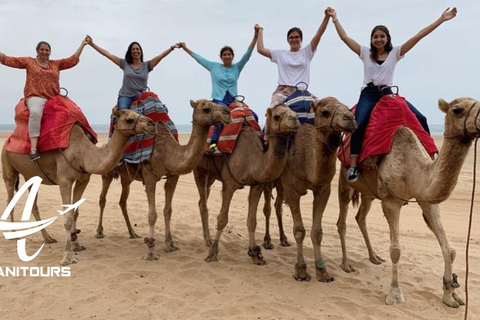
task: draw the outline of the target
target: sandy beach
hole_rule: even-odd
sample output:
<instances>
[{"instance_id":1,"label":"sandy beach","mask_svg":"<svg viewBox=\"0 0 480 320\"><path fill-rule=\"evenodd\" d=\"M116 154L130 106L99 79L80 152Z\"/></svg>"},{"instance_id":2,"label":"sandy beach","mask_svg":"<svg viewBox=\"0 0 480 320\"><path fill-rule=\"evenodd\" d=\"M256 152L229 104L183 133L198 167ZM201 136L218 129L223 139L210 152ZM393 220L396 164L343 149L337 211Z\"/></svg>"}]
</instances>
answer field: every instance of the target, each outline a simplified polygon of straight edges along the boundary
<instances>
[{"instance_id":1,"label":"sandy beach","mask_svg":"<svg viewBox=\"0 0 480 320\"><path fill-rule=\"evenodd\" d=\"M79 263L71 265L71 277L0 277L0 319L56 319L67 317L71 319L464 319L465 306L453 310L442 303L443 260L438 242L423 220L420 208L414 202L402 208L400 242L403 248L400 266L400 285L406 300L402 305L386 306L384 300L391 280L391 263L389 255L389 230L378 200L374 202L368 220L370 236L377 253L386 260L381 266L370 263L362 236L354 218L357 209L349 208L347 244L355 273L344 273L340 267L341 248L336 225L338 215L337 176L332 182L332 192L324 216L323 252L330 274L336 278L333 283L318 283L314 276L310 282L297 282L292 278L296 256L290 211L284 206L285 230L292 247L280 247L276 219L272 217L273 250L261 250L268 264L264 266L253 265L248 255L248 233L246 225L248 188L237 191L231 205L228 224L219 245L219 262L209 263L204 261L209 249L204 245L198 206L198 194L192 174L180 177L173 202L172 232L175 243L181 250L169 253L163 251L164 229L162 214L164 199L163 180L157 188L157 210L159 214L156 233L158 261L146 261L142 259L147 250L143 240L148 231L146 194L141 183L133 182L128 203L130 218L140 239L130 239L118 204L121 188L119 181L113 182L108 194L104 220L105 238L95 239L99 211L98 202L102 177L93 175L85 192L77 227L82 230L79 241L88 249L75 255ZM457 186L449 199L441 205L442 221L450 240L458 252L453 271L459 275L460 295L465 299L465 253L473 175L473 146L460 174ZM28 263L19 260L16 241L0 237L1 267L27 266L32 267L59 267L65 236L62 217L46 229L59 242L45 245L38 257ZM470 246L469 319L480 319L480 218L475 214ZM58 186L41 186L38 201L42 219L56 216L62 205ZM310 193L302 198L301 206L307 233L304 250L309 272L315 275L312 246L310 237L312 197ZM211 232L213 236L221 201L221 183L215 182L209 201ZM27 238L27 254L33 254L44 242L38 231ZM261 199L258 213L257 244L261 244L265 230ZM0 213L7 206L5 186L0 183ZM19 220L26 199L25 195L16 207L15 218ZM479 211L480 201L477 190L474 213ZM1 146L10 133L0 132ZM182 134L179 141L185 145L190 135ZM108 137L102 132L98 139L105 143ZM442 145L442 136L435 138L438 147Z\"/></svg>"}]
</instances>

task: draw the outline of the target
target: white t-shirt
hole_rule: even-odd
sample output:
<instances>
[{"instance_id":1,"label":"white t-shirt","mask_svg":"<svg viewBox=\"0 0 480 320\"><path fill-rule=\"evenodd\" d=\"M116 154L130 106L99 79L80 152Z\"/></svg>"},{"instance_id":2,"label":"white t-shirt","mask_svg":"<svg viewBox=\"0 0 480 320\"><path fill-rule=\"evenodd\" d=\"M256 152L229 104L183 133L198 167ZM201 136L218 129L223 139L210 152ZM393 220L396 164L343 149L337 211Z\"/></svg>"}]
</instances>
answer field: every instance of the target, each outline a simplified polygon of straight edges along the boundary
<instances>
[{"instance_id":1,"label":"white t-shirt","mask_svg":"<svg viewBox=\"0 0 480 320\"><path fill-rule=\"evenodd\" d=\"M398 61L405 56L400 56L401 46L394 47L389 53L387 58L381 65L376 62L372 61L370 57L370 48L361 46L361 50L359 58L363 61L364 65L364 78L363 83L362 90L366 87L369 82L373 82L374 85L385 85L389 86L393 85L393 77L395 68Z\"/></svg>"},{"instance_id":2,"label":"white t-shirt","mask_svg":"<svg viewBox=\"0 0 480 320\"><path fill-rule=\"evenodd\" d=\"M309 44L297 52L292 52L288 50L270 50L271 57L271 61L277 64L278 68L278 84L281 85L296 86L300 81L309 84L310 76L310 63L315 53L316 52L312 52L311 45Z\"/></svg>"}]
</instances>

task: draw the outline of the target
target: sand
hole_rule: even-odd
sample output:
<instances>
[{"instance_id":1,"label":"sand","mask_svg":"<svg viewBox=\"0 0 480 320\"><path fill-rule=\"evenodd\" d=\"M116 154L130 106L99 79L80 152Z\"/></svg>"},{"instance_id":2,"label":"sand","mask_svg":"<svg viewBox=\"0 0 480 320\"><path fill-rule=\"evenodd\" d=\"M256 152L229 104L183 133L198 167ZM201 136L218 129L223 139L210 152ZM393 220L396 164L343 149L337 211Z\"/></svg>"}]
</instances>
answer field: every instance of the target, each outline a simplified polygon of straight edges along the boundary
<instances>
[{"instance_id":1,"label":"sand","mask_svg":"<svg viewBox=\"0 0 480 320\"><path fill-rule=\"evenodd\" d=\"M383 303L391 278L388 225L382 213L379 200L374 202L367 222L372 242L377 253L387 261L377 266L369 262L363 239L354 219L356 209L350 208L347 243L353 267L358 271L349 274L340 270L341 248L336 226L338 214L337 177L333 179L331 196L324 215L323 252L329 272L335 279L333 283L298 282L292 277L296 260L296 246L280 247L276 220L272 221L273 250L262 250L268 265L255 266L247 255L248 235L246 224L248 188L236 192L230 209L229 222L219 244L219 262L209 263L204 261L209 249L204 245L197 201L198 195L192 174L180 177L173 203L172 230L175 243L181 250L169 253L163 251L164 226L162 217L164 186L157 186L157 253L160 259L154 262L141 260L147 250L143 240L148 230L146 194L140 182L132 183L128 205L131 220L141 239L130 239L118 203L121 188L119 181L114 181L108 194L104 225L106 237L102 240L94 237L98 221L98 199L101 188L101 176L93 176L86 190L77 227L82 230L79 241L88 249L75 255L79 263L71 265L71 277L0 277L0 319L58 319L62 317L75 319L350 319L464 319L465 306L453 310L442 303L443 260L438 242L423 221L420 208L413 203L403 207L401 219L401 244L400 285L407 300L401 305L388 306ZM472 184L473 147L460 174L457 186L449 199L441 205L443 223L450 240L458 251L453 271L459 275L460 295L465 298L465 253ZM48 227L49 234L60 242L45 245L39 256L29 262L22 262L18 257L15 240L6 240L0 235L1 268L18 266L39 267L59 267L65 234L61 218ZM474 218L470 248L469 319L480 319L480 226L477 214ZM58 186L41 186L39 194L39 206L43 219L57 215L56 210L62 209ZM209 202L211 232L213 236L221 201L221 183L215 182ZM307 233L311 226L312 194L303 197L301 206ZM315 275L312 246L308 233L303 247L309 272ZM33 254L44 242L39 232L27 239L27 254ZM295 243L292 233L292 221L289 209L284 206L284 221L290 243ZM257 243L261 244L265 227L263 213L258 209ZM0 186L0 213L6 208L6 193L3 182ZM18 221L24 206L17 204L16 215ZM0 133L0 144L8 137L8 133ZM478 193L474 211L478 212L480 205ZM181 134L181 143L185 144L189 136ZM441 146L442 138L436 137L437 146ZM100 141L106 141L106 134L100 134Z\"/></svg>"}]
</instances>

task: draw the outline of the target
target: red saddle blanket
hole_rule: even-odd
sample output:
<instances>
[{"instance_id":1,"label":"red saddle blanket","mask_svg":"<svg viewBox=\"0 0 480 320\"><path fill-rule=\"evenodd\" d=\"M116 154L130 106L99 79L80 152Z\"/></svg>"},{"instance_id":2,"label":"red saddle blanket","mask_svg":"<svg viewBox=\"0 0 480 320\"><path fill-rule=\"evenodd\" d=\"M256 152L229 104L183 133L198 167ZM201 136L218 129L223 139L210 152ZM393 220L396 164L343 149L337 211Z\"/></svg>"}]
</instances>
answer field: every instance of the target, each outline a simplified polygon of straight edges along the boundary
<instances>
[{"instance_id":1,"label":"red saddle blanket","mask_svg":"<svg viewBox=\"0 0 480 320\"><path fill-rule=\"evenodd\" d=\"M223 153L232 153L236 143L238 136L241 131L243 126L246 125L252 127L257 134L262 144L263 144L263 135L260 127L254 117L252 110L243 102L239 101L235 101L230 104L229 108L231 112L232 122L229 124L224 126L222 130L216 147ZM209 132L206 145L205 146L206 151L209 151L211 138L213 133L214 126L211 126Z\"/></svg>"},{"instance_id":2,"label":"red saddle blanket","mask_svg":"<svg viewBox=\"0 0 480 320\"><path fill-rule=\"evenodd\" d=\"M94 130L92 129L82 111L72 100L67 97L58 95L48 101L45 105L42 118L40 135L38 143L38 152L43 152L59 148L66 149L69 145L70 132L75 124L79 125L94 144L97 144L97 136ZM16 127L5 143L5 149L10 152L25 154L30 154L30 141L28 131L28 125L29 111L25 103L24 99L21 99L15 108L15 121Z\"/></svg>"},{"instance_id":3,"label":"red saddle blanket","mask_svg":"<svg viewBox=\"0 0 480 320\"><path fill-rule=\"evenodd\" d=\"M130 109L140 114L148 117L155 122L164 122L170 130L174 138L178 143L178 132L174 124L171 120L168 114L168 110L155 93L151 92L143 92L139 98L131 104ZM124 161L130 163L141 163L149 160L152 154L155 135L139 134L131 137L128 141L121 159L119 165L123 163ZM110 123L110 137L113 133L114 122L113 121L113 116Z\"/></svg>"},{"instance_id":4,"label":"red saddle blanket","mask_svg":"<svg viewBox=\"0 0 480 320\"><path fill-rule=\"evenodd\" d=\"M381 98L372 111L365 133L362 147L358 161L360 165L366 159L372 156L386 154L390 152L391 147L396 130L402 126L407 126L413 131L420 140L428 153L432 155L439 151L436 147L433 139L423 128L415 115L409 108L404 98L399 96L395 97L386 95ZM339 147L337 155L343 166L350 167L350 146L351 134L347 134L343 140L343 146ZM356 106L351 109L353 113Z\"/></svg>"}]
</instances>

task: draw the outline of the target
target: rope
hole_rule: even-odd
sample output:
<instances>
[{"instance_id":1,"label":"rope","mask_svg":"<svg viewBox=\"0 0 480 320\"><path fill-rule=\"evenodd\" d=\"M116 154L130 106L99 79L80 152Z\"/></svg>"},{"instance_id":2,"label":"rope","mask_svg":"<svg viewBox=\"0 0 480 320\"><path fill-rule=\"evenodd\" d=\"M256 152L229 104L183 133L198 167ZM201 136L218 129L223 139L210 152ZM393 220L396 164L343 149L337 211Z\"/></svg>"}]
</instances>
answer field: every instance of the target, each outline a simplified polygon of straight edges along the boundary
<instances>
[{"instance_id":1,"label":"rope","mask_svg":"<svg viewBox=\"0 0 480 320\"><path fill-rule=\"evenodd\" d=\"M465 286L465 295L466 299L465 304L465 314L464 319L467 320L468 310L468 303L469 299L468 292L468 287L469 265L469 255L470 239L472 226L474 201L476 181L476 173L477 151L477 147L478 137L475 141L474 155L473 172L473 181L471 201L469 221L467 237L466 252L466 263Z\"/></svg>"},{"instance_id":2,"label":"rope","mask_svg":"<svg viewBox=\"0 0 480 320\"><path fill-rule=\"evenodd\" d=\"M36 163L35 164L37 168L41 173L48 181L50 183L53 185L57 185L57 183L53 182L46 174L40 166L38 162L38 160L36 160L32 162ZM17 181L18 183L18 180Z\"/></svg>"},{"instance_id":3,"label":"rope","mask_svg":"<svg viewBox=\"0 0 480 320\"><path fill-rule=\"evenodd\" d=\"M90 174L87 172L82 168L79 169L75 168L71 162L66 156L63 150L62 149L58 149L69 166L77 172L83 174Z\"/></svg>"}]
</instances>

